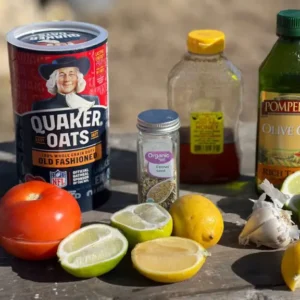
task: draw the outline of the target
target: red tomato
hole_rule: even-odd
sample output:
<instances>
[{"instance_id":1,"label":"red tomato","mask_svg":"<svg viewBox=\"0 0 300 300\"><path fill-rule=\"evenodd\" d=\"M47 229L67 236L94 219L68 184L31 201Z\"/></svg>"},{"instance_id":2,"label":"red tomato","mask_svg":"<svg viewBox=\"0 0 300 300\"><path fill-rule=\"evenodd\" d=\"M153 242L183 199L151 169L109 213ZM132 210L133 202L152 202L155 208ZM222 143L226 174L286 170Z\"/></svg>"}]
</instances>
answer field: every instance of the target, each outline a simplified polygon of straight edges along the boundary
<instances>
[{"instance_id":1,"label":"red tomato","mask_svg":"<svg viewBox=\"0 0 300 300\"><path fill-rule=\"evenodd\" d=\"M50 258L55 256L58 245L63 238L81 227L81 213L80 208L75 198L68 192L52 184L40 181L30 181L14 186L5 194L0 203L0 241L1 245L7 252L20 258L32 260L37 260Z\"/></svg>"},{"instance_id":2,"label":"red tomato","mask_svg":"<svg viewBox=\"0 0 300 300\"><path fill-rule=\"evenodd\" d=\"M60 241L46 242L28 242L20 240L14 239L4 238L6 237L0 237L0 242L2 247L9 253L14 256L27 260L38 260L49 259L56 256L57 248Z\"/></svg>"}]
</instances>

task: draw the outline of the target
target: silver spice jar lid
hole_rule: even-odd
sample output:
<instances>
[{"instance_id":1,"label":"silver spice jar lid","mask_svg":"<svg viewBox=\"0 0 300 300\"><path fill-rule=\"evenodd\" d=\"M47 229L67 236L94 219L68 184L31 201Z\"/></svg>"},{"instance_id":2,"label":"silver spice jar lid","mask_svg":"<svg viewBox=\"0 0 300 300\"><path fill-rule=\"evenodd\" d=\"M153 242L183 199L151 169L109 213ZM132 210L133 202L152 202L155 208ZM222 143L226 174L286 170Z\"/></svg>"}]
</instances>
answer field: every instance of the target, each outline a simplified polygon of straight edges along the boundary
<instances>
[{"instance_id":1,"label":"silver spice jar lid","mask_svg":"<svg viewBox=\"0 0 300 300\"><path fill-rule=\"evenodd\" d=\"M175 131L180 128L180 120L178 115L175 111L167 109L152 109L141 112L138 116L137 121L137 128L143 132L156 134L161 133L167 133Z\"/></svg>"}]
</instances>

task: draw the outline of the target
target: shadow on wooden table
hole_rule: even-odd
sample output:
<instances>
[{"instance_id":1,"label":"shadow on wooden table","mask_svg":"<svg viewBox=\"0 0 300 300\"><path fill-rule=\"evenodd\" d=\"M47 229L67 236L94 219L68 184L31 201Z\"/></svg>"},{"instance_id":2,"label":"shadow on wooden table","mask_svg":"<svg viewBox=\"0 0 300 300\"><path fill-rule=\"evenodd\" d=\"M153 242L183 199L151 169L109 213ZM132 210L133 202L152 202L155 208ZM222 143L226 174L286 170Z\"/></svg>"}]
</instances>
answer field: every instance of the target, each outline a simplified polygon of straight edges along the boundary
<instances>
[{"instance_id":1,"label":"shadow on wooden table","mask_svg":"<svg viewBox=\"0 0 300 300\"><path fill-rule=\"evenodd\" d=\"M112 179L124 181L129 182L136 183L137 179L137 159L136 152L131 151L112 148L111 149L111 175Z\"/></svg>"},{"instance_id":2,"label":"shadow on wooden table","mask_svg":"<svg viewBox=\"0 0 300 300\"><path fill-rule=\"evenodd\" d=\"M78 278L72 276L63 270L56 258L48 260L40 261L27 261L16 258L12 258L10 264L13 272L14 272L21 278L35 282L57 282L55 283L64 282L75 282L85 280Z\"/></svg>"},{"instance_id":3,"label":"shadow on wooden table","mask_svg":"<svg viewBox=\"0 0 300 300\"><path fill-rule=\"evenodd\" d=\"M8 142L0 143L0 166L1 170L0 175L0 196L1 196L9 189L14 185L18 183L16 173L16 165L14 161L15 148L15 144L12 140L12 142Z\"/></svg>"},{"instance_id":4,"label":"shadow on wooden table","mask_svg":"<svg viewBox=\"0 0 300 300\"><path fill-rule=\"evenodd\" d=\"M137 196L138 195L119 191L111 191L111 195L109 199L102 205L94 209L97 211L101 211L104 212L113 213L119 210L124 208L129 205L136 204L138 203Z\"/></svg>"},{"instance_id":5,"label":"shadow on wooden table","mask_svg":"<svg viewBox=\"0 0 300 300\"><path fill-rule=\"evenodd\" d=\"M249 217L252 212L252 208L254 203L249 200L249 197L242 194L241 196L237 197L225 197L221 199L217 202L217 205L224 213L229 214L234 214L238 215L244 220L245 220ZM256 199L258 198L253 198Z\"/></svg>"},{"instance_id":6,"label":"shadow on wooden table","mask_svg":"<svg viewBox=\"0 0 300 300\"><path fill-rule=\"evenodd\" d=\"M180 187L181 189L197 193L215 195L226 197L235 197L241 195L250 195L255 196L255 192L254 177L250 176L242 175L239 179L235 181L222 184L197 184L193 185L185 184L181 184Z\"/></svg>"},{"instance_id":7,"label":"shadow on wooden table","mask_svg":"<svg viewBox=\"0 0 300 300\"><path fill-rule=\"evenodd\" d=\"M224 221L224 230L221 238L219 242L217 243L219 244L226 247L243 249L246 248L252 248L251 246L249 247L248 246L246 247L242 245L240 245L238 241L238 237L243 227L231 222Z\"/></svg>"},{"instance_id":8,"label":"shadow on wooden table","mask_svg":"<svg viewBox=\"0 0 300 300\"><path fill-rule=\"evenodd\" d=\"M156 283L152 281L141 275L133 268L130 255L130 248L127 254L115 269L106 274L98 278L102 281L114 285L128 286L137 288L133 288L133 292L135 291L139 291L143 289L143 287L158 286L163 286L163 284Z\"/></svg>"},{"instance_id":9,"label":"shadow on wooden table","mask_svg":"<svg viewBox=\"0 0 300 300\"><path fill-rule=\"evenodd\" d=\"M13 258L12 256L8 255L4 249L0 247L0 267L5 266L11 266L11 262Z\"/></svg>"},{"instance_id":10,"label":"shadow on wooden table","mask_svg":"<svg viewBox=\"0 0 300 300\"><path fill-rule=\"evenodd\" d=\"M282 256L284 251L270 250L266 251L249 254L242 257L233 263L232 268L233 272L240 277L251 284L257 289L262 288L269 288L276 287L276 290L282 286L282 290L286 290L285 285L283 279L281 275L281 262Z\"/></svg>"},{"instance_id":11,"label":"shadow on wooden table","mask_svg":"<svg viewBox=\"0 0 300 300\"><path fill-rule=\"evenodd\" d=\"M77 278L64 271L58 262L56 258L43 261L27 261L12 257L8 255L5 255L5 261L0 258L0 266L11 266L13 272L23 279L35 282L50 282L54 283L67 282L75 282L88 280L90 279ZM156 284L141 275L133 269L130 256L130 250L117 267L108 273L97 278L102 281L110 284L128 286L136 287L136 291L137 291L144 287L162 285L164 284ZM83 224L84 226L89 224Z\"/></svg>"}]
</instances>

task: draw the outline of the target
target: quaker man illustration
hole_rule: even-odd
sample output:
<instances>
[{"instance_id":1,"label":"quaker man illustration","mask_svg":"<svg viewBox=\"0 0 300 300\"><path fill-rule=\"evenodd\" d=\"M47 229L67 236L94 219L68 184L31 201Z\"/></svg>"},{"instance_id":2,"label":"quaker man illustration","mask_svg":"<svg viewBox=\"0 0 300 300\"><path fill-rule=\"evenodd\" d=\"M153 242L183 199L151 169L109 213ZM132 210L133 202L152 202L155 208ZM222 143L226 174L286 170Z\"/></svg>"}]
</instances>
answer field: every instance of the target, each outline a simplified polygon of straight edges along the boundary
<instances>
[{"instance_id":1,"label":"quaker man illustration","mask_svg":"<svg viewBox=\"0 0 300 300\"><path fill-rule=\"evenodd\" d=\"M88 72L90 68L90 60L86 57L78 58L71 56L66 57L62 57L52 61L50 64L43 64L39 66L39 73L46 81L46 86L49 93L55 96L51 98L33 103L32 110L43 110L61 108L77 109L81 112L86 111L94 105L99 105L99 100L97 96L78 94L85 89L86 83L84 77Z\"/></svg>"}]
</instances>

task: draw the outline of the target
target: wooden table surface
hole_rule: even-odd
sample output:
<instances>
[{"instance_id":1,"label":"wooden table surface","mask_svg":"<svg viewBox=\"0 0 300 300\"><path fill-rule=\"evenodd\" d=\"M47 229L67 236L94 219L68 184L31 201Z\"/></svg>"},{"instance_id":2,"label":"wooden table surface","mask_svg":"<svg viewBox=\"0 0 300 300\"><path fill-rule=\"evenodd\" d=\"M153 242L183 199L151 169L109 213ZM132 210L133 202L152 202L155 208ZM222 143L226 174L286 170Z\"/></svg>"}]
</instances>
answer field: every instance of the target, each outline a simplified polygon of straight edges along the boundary
<instances>
[{"instance_id":1,"label":"wooden table surface","mask_svg":"<svg viewBox=\"0 0 300 300\"><path fill-rule=\"evenodd\" d=\"M192 193L202 193L217 204L223 214L225 225L224 233L218 245L209 250L211 255L197 275L188 281L174 284L159 284L151 281L138 274L132 267L129 254L113 271L98 278L93 278L84 280L75 278L65 272L60 266L56 259L38 262L23 261L7 255L0 247L0 299L22 300L33 299L72 299L76 300L93 299L170 299L245 300L259 300L300 299L300 291L292 293L286 287L280 274L280 266L283 250L277 250L259 249L254 246L245 247L238 244L238 236L242 228L244 221L251 212L252 204L247 198L255 197L253 177L249 176L242 176L238 182L222 185L200 186L181 186L181 194ZM111 213L126 206L137 202L136 167L135 141L133 136L116 136L111 138L112 184L112 195L109 201L97 210L85 213L83 217L84 223L99 222L108 222ZM0 179L1 195L16 182L14 148L14 143L0 143Z\"/></svg>"}]
</instances>

